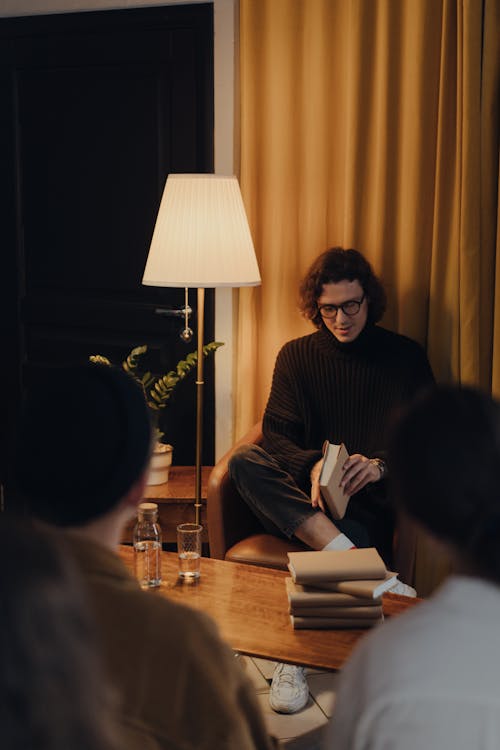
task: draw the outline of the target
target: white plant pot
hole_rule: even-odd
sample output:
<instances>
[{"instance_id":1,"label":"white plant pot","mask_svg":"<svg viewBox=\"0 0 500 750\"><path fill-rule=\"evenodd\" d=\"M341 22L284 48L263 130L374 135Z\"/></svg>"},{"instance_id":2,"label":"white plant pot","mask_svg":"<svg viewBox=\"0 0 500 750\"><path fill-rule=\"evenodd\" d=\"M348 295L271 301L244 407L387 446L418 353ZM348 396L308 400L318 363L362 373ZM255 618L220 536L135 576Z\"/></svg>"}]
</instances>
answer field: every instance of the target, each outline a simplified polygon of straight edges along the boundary
<instances>
[{"instance_id":1,"label":"white plant pot","mask_svg":"<svg viewBox=\"0 0 500 750\"><path fill-rule=\"evenodd\" d=\"M147 484L150 485L157 485L162 484L168 481L169 473L169 468L172 463L172 455L173 449L172 445L159 443L156 443L150 462L149 473Z\"/></svg>"}]
</instances>

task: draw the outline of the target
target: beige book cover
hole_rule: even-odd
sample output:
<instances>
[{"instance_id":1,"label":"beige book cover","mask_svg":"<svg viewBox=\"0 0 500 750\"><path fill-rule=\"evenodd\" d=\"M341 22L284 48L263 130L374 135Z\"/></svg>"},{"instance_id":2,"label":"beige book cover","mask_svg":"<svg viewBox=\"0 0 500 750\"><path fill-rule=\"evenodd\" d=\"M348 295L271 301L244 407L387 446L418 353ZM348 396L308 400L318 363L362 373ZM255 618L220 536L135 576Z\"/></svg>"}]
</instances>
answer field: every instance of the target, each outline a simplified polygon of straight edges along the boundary
<instances>
[{"instance_id":1,"label":"beige book cover","mask_svg":"<svg viewBox=\"0 0 500 750\"><path fill-rule=\"evenodd\" d=\"M319 485L321 494L327 505L333 519L343 519L350 497L340 485L343 475L343 466L349 455L344 444L337 445L326 441L323 447L324 458L319 479Z\"/></svg>"},{"instance_id":2,"label":"beige book cover","mask_svg":"<svg viewBox=\"0 0 500 750\"><path fill-rule=\"evenodd\" d=\"M369 620L376 619L380 619L383 613L381 604L380 606L366 607L310 607L290 606L290 614L295 616L308 617L332 618Z\"/></svg>"},{"instance_id":3,"label":"beige book cover","mask_svg":"<svg viewBox=\"0 0 500 750\"><path fill-rule=\"evenodd\" d=\"M382 622L384 617L373 619L345 618L301 617L289 615L294 629L365 629L370 628Z\"/></svg>"},{"instance_id":4,"label":"beige book cover","mask_svg":"<svg viewBox=\"0 0 500 750\"><path fill-rule=\"evenodd\" d=\"M315 589L330 593L337 592L348 594L358 597L365 597L371 600L379 600L383 593L391 589L396 583L398 574L388 570L384 579L380 580L356 580L332 582L324 581L315 583Z\"/></svg>"},{"instance_id":5,"label":"beige book cover","mask_svg":"<svg viewBox=\"0 0 500 750\"><path fill-rule=\"evenodd\" d=\"M356 596L351 594L325 590L310 586L305 586L294 583L291 577L287 577L285 580L287 595L291 607L322 607L326 606L331 607L352 607L361 606L373 608L382 603L381 597L376 598L363 596Z\"/></svg>"},{"instance_id":6,"label":"beige book cover","mask_svg":"<svg viewBox=\"0 0 500 750\"><path fill-rule=\"evenodd\" d=\"M386 567L375 547L369 548L356 548L348 550L330 550L295 552L288 552L289 562L288 566L294 582L302 584L312 584L323 581L337 581L369 579L384 579L386 575Z\"/></svg>"}]
</instances>

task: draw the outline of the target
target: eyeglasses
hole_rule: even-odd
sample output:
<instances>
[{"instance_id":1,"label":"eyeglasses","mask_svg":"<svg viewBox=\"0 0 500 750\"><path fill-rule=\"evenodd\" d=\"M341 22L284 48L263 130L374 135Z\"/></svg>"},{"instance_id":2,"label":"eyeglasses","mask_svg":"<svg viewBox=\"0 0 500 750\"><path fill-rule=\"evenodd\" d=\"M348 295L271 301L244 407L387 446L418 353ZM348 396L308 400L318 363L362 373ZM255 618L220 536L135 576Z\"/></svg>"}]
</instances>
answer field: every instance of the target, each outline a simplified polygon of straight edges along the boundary
<instances>
[{"instance_id":1,"label":"eyeglasses","mask_svg":"<svg viewBox=\"0 0 500 750\"><path fill-rule=\"evenodd\" d=\"M344 314L348 316L354 316L358 314L365 297L364 293L360 300L348 300L340 305L330 304L318 305L318 311L323 318L330 319L335 318L339 309L341 309Z\"/></svg>"}]
</instances>

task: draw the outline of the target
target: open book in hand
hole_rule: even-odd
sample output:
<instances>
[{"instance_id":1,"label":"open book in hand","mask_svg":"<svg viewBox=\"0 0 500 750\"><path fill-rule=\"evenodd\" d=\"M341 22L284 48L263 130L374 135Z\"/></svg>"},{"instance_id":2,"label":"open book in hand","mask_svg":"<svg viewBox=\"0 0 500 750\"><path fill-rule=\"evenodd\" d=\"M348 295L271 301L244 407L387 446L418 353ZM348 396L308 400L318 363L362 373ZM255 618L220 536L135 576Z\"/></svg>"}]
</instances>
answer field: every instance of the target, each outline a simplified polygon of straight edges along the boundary
<instances>
[{"instance_id":1,"label":"open book in hand","mask_svg":"<svg viewBox=\"0 0 500 750\"><path fill-rule=\"evenodd\" d=\"M344 444L338 445L325 441L323 448L324 458L319 479L319 485L321 494L328 507L332 518L338 520L344 517L349 500L349 496L340 485L343 474L343 466L349 455Z\"/></svg>"}]
</instances>

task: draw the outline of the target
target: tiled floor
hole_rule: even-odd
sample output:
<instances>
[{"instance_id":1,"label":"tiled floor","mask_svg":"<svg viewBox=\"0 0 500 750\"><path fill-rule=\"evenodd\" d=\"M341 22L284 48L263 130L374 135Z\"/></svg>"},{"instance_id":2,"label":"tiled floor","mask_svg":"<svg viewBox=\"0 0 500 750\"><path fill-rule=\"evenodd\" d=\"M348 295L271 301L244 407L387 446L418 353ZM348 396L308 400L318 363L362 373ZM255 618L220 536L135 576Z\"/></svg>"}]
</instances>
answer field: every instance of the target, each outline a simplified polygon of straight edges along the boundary
<instances>
[{"instance_id":1,"label":"tiled floor","mask_svg":"<svg viewBox=\"0 0 500 750\"><path fill-rule=\"evenodd\" d=\"M256 690L258 700L261 706L270 733L282 740L284 748L288 750L320 750L323 732L332 713L335 697L335 685L339 674L332 672L321 672L314 670L306 670L310 694L309 702L303 710L295 714L290 715L278 714L271 710L268 700L269 688L275 666L275 662L262 659L240 656L240 662L245 669Z\"/></svg>"}]
</instances>

